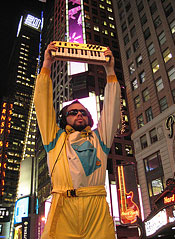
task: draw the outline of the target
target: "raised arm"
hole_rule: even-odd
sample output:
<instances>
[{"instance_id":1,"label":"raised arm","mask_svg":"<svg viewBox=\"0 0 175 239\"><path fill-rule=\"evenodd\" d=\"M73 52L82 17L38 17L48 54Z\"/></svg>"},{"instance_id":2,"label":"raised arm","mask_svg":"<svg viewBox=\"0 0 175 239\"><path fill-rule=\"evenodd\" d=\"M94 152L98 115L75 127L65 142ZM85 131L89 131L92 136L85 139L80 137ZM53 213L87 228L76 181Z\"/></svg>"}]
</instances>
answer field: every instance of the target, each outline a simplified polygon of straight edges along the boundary
<instances>
[{"instance_id":1,"label":"raised arm","mask_svg":"<svg viewBox=\"0 0 175 239\"><path fill-rule=\"evenodd\" d=\"M105 53L106 56L110 56L111 59L110 62L105 64L104 66L106 71L107 77L107 83L105 89L103 107L97 129L97 133L99 134L100 138L100 139L107 148L109 152L109 150L112 144L114 136L117 130L120 120L121 115L120 112L120 100L121 92L120 85L115 74L114 67L114 58L111 51L108 49Z\"/></svg>"},{"instance_id":2,"label":"raised arm","mask_svg":"<svg viewBox=\"0 0 175 239\"><path fill-rule=\"evenodd\" d=\"M34 102L37 116L37 119L44 146L47 152L51 150L52 149L54 145L54 141L55 141L58 134L59 129L56 123L56 118L55 111L53 105L53 96L52 81L50 77L51 67L51 66L54 61L50 54L51 50L56 50L56 49L53 43L50 43L47 48L45 52L43 66L40 73L37 78L36 83L34 98Z\"/></svg>"}]
</instances>

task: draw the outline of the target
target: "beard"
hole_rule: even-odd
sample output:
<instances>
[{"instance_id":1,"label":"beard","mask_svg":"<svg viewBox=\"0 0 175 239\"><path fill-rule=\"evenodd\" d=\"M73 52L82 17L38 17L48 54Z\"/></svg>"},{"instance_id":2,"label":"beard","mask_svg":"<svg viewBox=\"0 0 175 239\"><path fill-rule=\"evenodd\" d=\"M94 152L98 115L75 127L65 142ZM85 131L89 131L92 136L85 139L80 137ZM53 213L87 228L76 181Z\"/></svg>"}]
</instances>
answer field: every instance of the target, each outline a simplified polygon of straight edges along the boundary
<instances>
[{"instance_id":1,"label":"beard","mask_svg":"<svg viewBox=\"0 0 175 239\"><path fill-rule=\"evenodd\" d=\"M87 125L85 120L83 120L82 124L77 124L77 122L76 120L72 126L73 127L75 131L81 131L87 127Z\"/></svg>"}]
</instances>

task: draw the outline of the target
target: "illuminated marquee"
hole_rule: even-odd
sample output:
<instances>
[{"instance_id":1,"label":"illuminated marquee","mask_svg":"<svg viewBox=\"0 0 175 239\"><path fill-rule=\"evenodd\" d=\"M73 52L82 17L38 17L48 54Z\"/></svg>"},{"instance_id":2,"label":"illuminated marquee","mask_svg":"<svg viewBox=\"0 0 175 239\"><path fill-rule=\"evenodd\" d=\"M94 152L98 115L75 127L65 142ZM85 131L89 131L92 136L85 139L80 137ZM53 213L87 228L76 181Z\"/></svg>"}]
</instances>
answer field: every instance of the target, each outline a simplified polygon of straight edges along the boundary
<instances>
[{"instance_id":1,"label":"illuminated marquee","mask_svg":"<svg viewBox=\"0 0 175 239\"><path fill-rule=\"evenodd\" d=\"M29 14L28 14L24 22L24 25L26 25L37 30L40 30L41 20L41 19L35 17Z\"/></svg>"}]
</instances>

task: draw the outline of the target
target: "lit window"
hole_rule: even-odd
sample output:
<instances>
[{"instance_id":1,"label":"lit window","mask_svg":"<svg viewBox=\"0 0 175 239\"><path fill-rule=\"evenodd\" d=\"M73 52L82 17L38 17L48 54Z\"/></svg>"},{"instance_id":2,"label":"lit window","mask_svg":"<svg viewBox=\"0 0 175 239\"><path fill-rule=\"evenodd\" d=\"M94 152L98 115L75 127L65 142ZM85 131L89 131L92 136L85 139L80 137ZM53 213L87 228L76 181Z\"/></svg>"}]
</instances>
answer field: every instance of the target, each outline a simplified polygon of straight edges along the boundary
<instances>
[{"instance_id":1,"label":"lit window","mask_svg":"<svg viewBox=\"0 0 175 239\"><path fill-rule=\"evenodd\" d=\"M157 59L156 60L152 62L152 69L153 73L156 73L159 69L159 65Z\"/></svg>"},{"instance_id":2,"label":"lit window","mask_svg":"<svg viewBox=\"0 0 175 239\"><path fill-rule=\"evenodd\" d=\"M142 114L138 116L137 119L137 123L138 129L144 126L144 122L143 115Z\"/></svg>"},{"instance_id":3,"label":"lit window","mask_svg":"<svg viewBox=\"0 0 175 239\"><path fill-rule=\"evenodd\" d=\"M172 34L175 33L175 20L174 20L170 23L170 27Z\"/></svg>"},{"instance_id":4,"label":"lit window","mask_svg":"<svg viewBox=\"0 0 175 239\"><path fill-rule=\"evenodd\" d=\"M149 108L145 111L146 117L147 122L151 121L153 118L152 108L151 107Z\"/></svg>"},{"instance_id":5,"label":"lit window","mask_svg":"<svg viewBox=\"0 0 175 239\"><path fill-rule=\"evenodd\" d=\"M143 101L146 102L150 99L150 97L149 92L147 87L142 93L143 97Z\"/></svg>"},{"instance_id":6,"label":"lit window","mask_svg":"<svg viewBox=\"0 0 175 239\"><path fill-rule=\"evenodd\" d=\"M105 20L103 23L104 26L107 26L107 22Z\"/></svg>"},{"instance_id":7,"label":"lit window","mask_svg":"<svg viewBox=\"0 0 175 239\"><path fill-rule=\"evenodd\" d=\"M175 67L172 67L172 68L168 70L168 76L170 81L173 81L175 78Z\"/></svg>"},{"instance_id":8,"label":"lit window","mask_svg":"<svg viewBox=\"0 0 175 239\"><path fill-rule=\"evenodd\" d=\"M129 72L131 76L135 71L134 63L133 62L130 66L129 64Z\"/></svg>"},{"instance_id":9,"label":"lit window","mask_svg":"<svg viewBox=\"0 0 175 239\"><path fill-rule=\"evenodd\" d=\"M102 32L103 34L108 35L108 31L106 30L102 30Z\"/></svg>"},{"instance_id":10,"label":"lit window","mask_svg":"<svg viewBox=\"0 0 175 239\"><path fill-rule=\"evenodd\" d=\"M102 9L105 9L105 7L101 4L98 6Z\"/></svg>"},{"instance_id":11,"label":"lit window","mask_svg":"<svg viewBox=\"0 0 175 239\"><path fill-rule=\"evenodd\" d=\"M140 100L140 96L136 96L138 97L135 97L134 101L135 107L135 109L139 108L141 104Z\"/></svg>"},{"instance_id":12,"label":"lit window","mask_svg":"<svg viewBox=\"0 0 175 239\"><path fill-rule=\"evenodd\" d=\"M131 83L132 87L132 89L133 91L137 89L138 87L138 83L136 78L132 81L132 85Z\"/></svg>"},{"instance_id":13,"label":"lit window","mask_svg":"<svg viewBox=\"0 0 175 239\"><path fill-rule=\"evenodd\" d=\"M172 55L168 47L163 53L164 62L166 63L168 61L172 58Z\"/></svg>"},{"instance_id":14,"label":"lit window","mask_svg":"<svg viewBox=\"0 0 175 239\"><path fill-rule=\"evenodd\" d=\"M131 145L125 145L125 149L126 155L132 157L133 156L133 152L132 147Z\"/></svg>"},{"instance_id":15,"label":"lit window","mask_svg":"<svg viewBox=\"0 0 175 239\"><path fill-rule=\"evenodd\" d=\"M163 83L162 78L160 78L156 80L156 87L158 92L162 90L164 87Z\"/></svg>"},{"instance_id":16,"label":"lit window","mask_svg":"<svg viewBox=\"0 0 175 239\"><path fill-rule=\"evenodd\" d=\"M144 71L139 74L140 83L143 84L141 83L145 82L145 72Z\"/></svg>"},{"instance_id":17,"label":"lit window","mask_svg":"<svg viewBox=\"0 0 175 239\"><path fill-rule=\"evenodd\" d=\"M111 29L112 28L115 29L115 26L114 25L110 23L109 25Z\"/></svg>"},{"instance_id":18,"label":"lit window","mask_svg":"<svg viewBox=\"0 0 175 239\"><path fill-rule=\"evenodd\" d=\"M164 190L163 185L161 178L157 179L156 179L151 182L152 186L153 194L154 196L159 194Z\"/></svg>"},{"instance_id":19,"label":"lit window","mask_svg":"<svg viewBox=\"0 0 175 239\"><path fill-rule=\"evenodd\" d=\"M112 12L112 8L108 7L107 6L107 11Z\"/></svg>"},{"instance_id":20,"label":"lit window","mask_svg":"<svg viewBox=\"0 0 175 239\"><path fill-rule=\"evenodd\" d=\"M140 54L136 59L137 67L138 67L142 64L143 60L142 62L142 56Z\"/></svg>"},{"instance_id":21,"label":"lit window","mask_svg":"<svg viewBox=\"0 0 175 239\"><path fill-rule=\"evenodd\" d=\"M113 17L109 15L108 18L109 20L114 21L114 18Z\"/></svg>"},{"instance_id":22,"label":"lit window","mask_svg":"<svg viewBox=\"0 0 175 239\"><path fill-rule=\"evenodd\" d=\"M100 30L98 26L94 26L94 31L98 31L99 33Z\"/></svg>"},{"instance_id":23,"label":"lit window","mask_svg":"<svg viewBox=\"0 0 175 239\"><path fill-rule=\"evenodd\" d=\"M111 5L112 4L110 0L106 0L106 3Z\"/></svg>"}]
</instances>

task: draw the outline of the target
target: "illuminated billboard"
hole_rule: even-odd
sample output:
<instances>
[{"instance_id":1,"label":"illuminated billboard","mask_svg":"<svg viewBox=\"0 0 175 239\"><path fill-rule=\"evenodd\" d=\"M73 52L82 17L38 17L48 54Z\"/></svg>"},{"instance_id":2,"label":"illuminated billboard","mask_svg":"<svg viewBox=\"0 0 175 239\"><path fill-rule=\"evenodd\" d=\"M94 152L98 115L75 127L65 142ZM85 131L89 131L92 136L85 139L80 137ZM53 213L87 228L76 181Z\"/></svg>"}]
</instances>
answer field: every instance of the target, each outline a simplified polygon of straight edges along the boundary
<instances>
[{"instance_id":1,"label":"illuminated billboard","mask_svg":"<svg viewBox=\"0 0 175 239\"><path fill-rule=\"evenodd\" d=\"M84 22L83 5L83 1L79 0L66 0L66 10L67 22L67 37L68 42L81 43L85 43L85 31ZM79 73L81 73L87 71L87 65L86 63L70 62L68 65L68 71L69 75L73 75Z\"/></svg>"},{"instance_id":2,"label":"illuminated billboard","mask_svg":"<svg viewBox=\"0 0 175 239\"><path fill-rule=\"evenodd\" d=\"M25 19L24 24L25 25L30 27L36 30L40 31L41 21L42 20L38 18L33 16L30 14L28 14Z\"/></svg>"},{"instance_id":3,"label":"illuminated billboard","mask_svg":"<svg viewBox=\"0 0 175 239\"><path fill-rule=\"evenodd\" d=\"M96 97L94 96L89 96L91 97L87 97L80 99L78 99L79 102L86 108L87 108L91 115L93 119L94 123L93 127L91 128L93 129L97 128L98 119L97 118L97 108ZM70 104L74 101L76 100L74 100L72 101L64 102L63 105L63 107Z\"/></svg>"},{"instance_id":4,"label":"illuminated billboard","mask_svg":"<svg viewBox=\"0 0 175 239\"><path fill-rule=\"evenodd\" d=\"M20 198L20 199L16 201L15 206L14 224L21 223L22 223L22 218L28 217L29 211L29 197L24 197L26 198Z\"/></svg>"}]
</instances>

